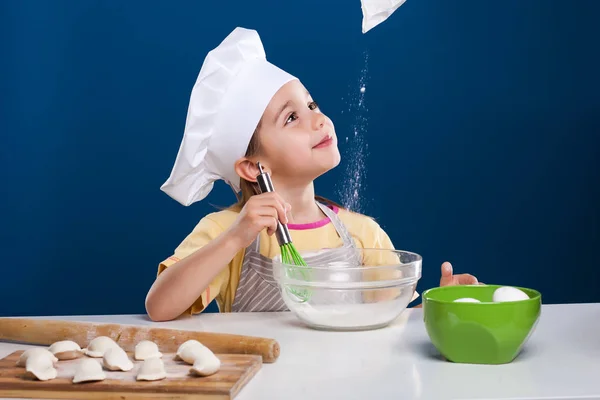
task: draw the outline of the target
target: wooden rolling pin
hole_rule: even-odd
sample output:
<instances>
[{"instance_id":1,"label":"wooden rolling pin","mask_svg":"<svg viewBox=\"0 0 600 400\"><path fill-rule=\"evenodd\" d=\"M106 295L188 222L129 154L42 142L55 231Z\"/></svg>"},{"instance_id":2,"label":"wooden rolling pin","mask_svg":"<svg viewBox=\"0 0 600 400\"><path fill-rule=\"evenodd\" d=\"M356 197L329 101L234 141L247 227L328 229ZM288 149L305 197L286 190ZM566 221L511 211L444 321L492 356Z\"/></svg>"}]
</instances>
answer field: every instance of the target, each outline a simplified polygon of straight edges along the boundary
<instances>
[{"instance_id":1,"label":"wooden rolling pin","mask_svg":"<svg viewBox=\"0 0 600 400\"><path fill-rule=\"evenodd\" d=\"M244 354L261 355L264 363L271 363L276 361L280 353L280 346L275 339L229 334L172 329L141 326L58 320L48 320L24 318L0 318L0 340L6 340L29 344L48 345L60 340L71 340L77 343L83 348L87 346L92 339L99 336L107 336L113 339L126 351L134 351L135 345L142 340L151 340L157 344L161 352L176 352L178 348L183 342L193 339L197 340L217 354Z\"/></svg>"}]
</instances>

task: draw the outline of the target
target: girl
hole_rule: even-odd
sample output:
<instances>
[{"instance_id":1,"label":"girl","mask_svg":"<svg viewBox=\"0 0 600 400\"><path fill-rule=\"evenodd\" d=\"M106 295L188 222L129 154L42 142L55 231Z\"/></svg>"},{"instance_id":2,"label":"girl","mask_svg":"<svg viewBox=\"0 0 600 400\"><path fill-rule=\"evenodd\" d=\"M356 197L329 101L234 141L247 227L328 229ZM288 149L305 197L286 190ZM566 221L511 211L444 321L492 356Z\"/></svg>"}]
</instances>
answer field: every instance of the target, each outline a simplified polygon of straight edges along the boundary
<instances>
[{"instance_id":1,"label":"girl","mask_svg":"<svg viewBox=\"0 0 600 400\"><path fill-rule=\"evenodd\" d=\"M278 220L289 225L295 247L300 251L327 249L305 259L309 263L340 258L344 249L363 248L394 248L388 236L372 218L345 210L337 204L315 195L313 180L340 164L340 157L333 122L320 111L319 107L299 80L267 61L257 31L237 28L219 46L208 53L192 91L184 135L171 175L161 189L185 206L206 198L218 178L226 181L238 195L238 203L228 209L205 216L175 250L174 254L159 264L157 277L146 298L146 311L153 321L171 320L185 313L201 313L215 298L221 312L274 311L287 310L277 286L260 271L269 271L271 259L280 253L275 234ZM443 263L441 285L477 283L476 277L466 274L453 276L451 264ZM257 161L270 173L276 193L259 194L256 178L258 174Z\"/></svg>"}]
</instances>

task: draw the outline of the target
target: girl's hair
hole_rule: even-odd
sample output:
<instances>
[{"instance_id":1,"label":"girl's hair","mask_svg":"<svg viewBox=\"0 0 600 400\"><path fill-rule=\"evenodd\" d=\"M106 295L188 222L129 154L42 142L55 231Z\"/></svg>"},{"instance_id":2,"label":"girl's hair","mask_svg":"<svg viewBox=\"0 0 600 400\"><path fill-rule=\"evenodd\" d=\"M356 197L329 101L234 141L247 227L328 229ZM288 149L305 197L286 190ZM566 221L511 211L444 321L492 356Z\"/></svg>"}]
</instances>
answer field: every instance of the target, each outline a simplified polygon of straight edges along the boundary
<instances>
[{"instance_id":1,"label":"girl's hair","mask_svg":"<svg viewBox=\"0 0 600 400\"><path fill-rule=\"evenodd\" d=\"M230 209L236 211L240 211L252 196L260 194L258 183L248 181L240 177L240 182L241 194L236 193L237 203L231 206ZM251 139L246 152L245 157L251 157L257 154L259 150L259 146L260 142L259 137L259 132L261 125L260 121ZM315 196L315 200L326 205L331 205L342 209L344 207L333 201L320 196Z\"/></svg>"}]
</instances>

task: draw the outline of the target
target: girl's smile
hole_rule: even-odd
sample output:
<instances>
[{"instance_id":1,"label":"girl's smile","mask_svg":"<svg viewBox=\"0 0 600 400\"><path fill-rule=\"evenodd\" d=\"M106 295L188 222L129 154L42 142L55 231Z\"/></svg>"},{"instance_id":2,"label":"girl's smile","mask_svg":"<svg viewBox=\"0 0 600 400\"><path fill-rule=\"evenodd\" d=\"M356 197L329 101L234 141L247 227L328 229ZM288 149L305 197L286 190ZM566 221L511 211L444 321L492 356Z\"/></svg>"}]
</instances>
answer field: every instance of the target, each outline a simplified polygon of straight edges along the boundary
<instances>
[{"instance_id":1,"label":"girl's smile","mask_svg":"<svg viewBox=\"0 0 600 400\"><path fill-rule=\"evenodd\" d=\"M318 149L327 147L333 144L333 138L332 136L328 134L329 135L324 136L316 145L311 148L315 149Z\"/></svg>"}]
</instances>

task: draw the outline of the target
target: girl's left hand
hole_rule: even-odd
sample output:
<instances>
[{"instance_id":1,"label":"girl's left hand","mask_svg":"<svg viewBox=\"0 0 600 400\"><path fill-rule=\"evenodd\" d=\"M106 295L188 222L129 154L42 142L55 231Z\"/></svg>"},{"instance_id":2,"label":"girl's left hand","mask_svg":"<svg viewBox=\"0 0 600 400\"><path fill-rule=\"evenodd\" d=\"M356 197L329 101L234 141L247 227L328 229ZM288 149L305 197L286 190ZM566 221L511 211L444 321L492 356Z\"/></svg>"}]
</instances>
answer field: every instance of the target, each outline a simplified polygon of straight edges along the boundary
<instances>
[{"instance_id":1,"label":"girl's left hand","mask_svg":"<svg viewBox=\"0 0 600 400\"><path fill-rule=\"evenodd\" d=\"M448 262L443 262L441 269L441 273L440 286L466 285L471 285L479 283L476 277L470 274L462 274L454 275L452 265Z\"/></svg>"}]
</instances>

